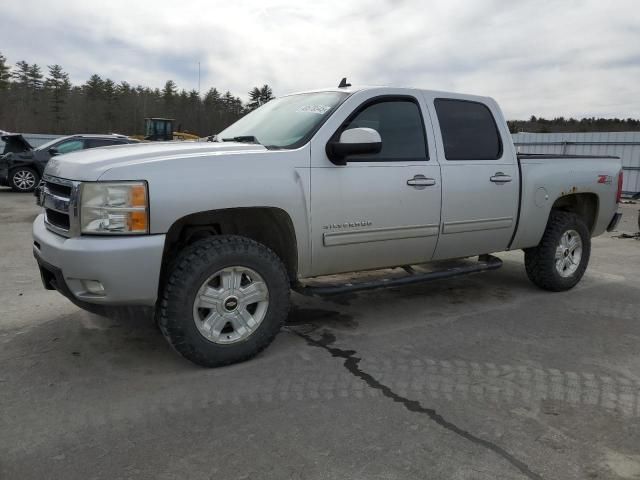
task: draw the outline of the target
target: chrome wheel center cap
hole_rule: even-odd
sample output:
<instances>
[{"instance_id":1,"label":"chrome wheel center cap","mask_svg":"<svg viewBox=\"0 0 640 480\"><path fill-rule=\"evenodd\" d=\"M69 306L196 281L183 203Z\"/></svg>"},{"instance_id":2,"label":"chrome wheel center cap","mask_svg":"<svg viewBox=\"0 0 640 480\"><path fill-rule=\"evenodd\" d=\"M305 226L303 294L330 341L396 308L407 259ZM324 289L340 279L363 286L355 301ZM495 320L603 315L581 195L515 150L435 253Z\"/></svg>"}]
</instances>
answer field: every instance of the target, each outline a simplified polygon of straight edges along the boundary
<instances>
[{"instance_id":1,"label":"chrome wheel center cap","mask_svg":"<svg viewBox=\"0 0 640 480\"><path fill-rule=\"evenodd\" d=\"M227 312L231 312L235 310L238 306L239 302L236 296L230 296L225 299L223 304L225 309Z\"/></svg>"}]
</instances>

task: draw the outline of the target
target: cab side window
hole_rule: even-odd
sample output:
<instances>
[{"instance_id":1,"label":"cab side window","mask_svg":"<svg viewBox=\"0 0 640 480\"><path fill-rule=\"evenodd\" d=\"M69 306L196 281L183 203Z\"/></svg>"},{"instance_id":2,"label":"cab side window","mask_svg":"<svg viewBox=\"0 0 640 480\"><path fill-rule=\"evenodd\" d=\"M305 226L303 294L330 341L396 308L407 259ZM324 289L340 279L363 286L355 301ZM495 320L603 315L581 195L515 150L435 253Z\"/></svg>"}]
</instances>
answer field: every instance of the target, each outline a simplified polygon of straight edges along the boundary
<instances>
[{"instance_id":1,"label":"cab side window","mask_svg":"<svg viewBox=\"0 0 640 480\"><path fill-rule=\"evenodd\" d=\"M438 98L434 102L444 144L445 156L446 160L496 160L502 156L502 144L496 123L491 112L487 106L479 102L463 100Z\"/></svg>"},{"instance_id":2,"label":"cab side window","mask_svg":"<svg viewBox=\"0 0 640 480\"><path fill-rule=\"evenodd\" d=\"M80 139L72 139L63 142L59 144L55 147L57 151L61 154L69 153L75 151L80 150L84 148L84 140Z\"/></svg>"},{"instance_id":3,"label":"cab side window","mask_svg":"<svg viewBox=\"0 0 640 480\"><path fill-rule=\"evenodd\" d=\"M350 155L347 160L351 162L357 161L366 162L374 161L378 162L389 161L423 161L428 160L427 144L423 122L419 106L415 101L408 99L384 99L368 105L361 109L347 124L341 131L353 128L363 127L375 129L380 135L382 140L382 150L376 154L368 154Z\"/></svg>"}]
</instances>

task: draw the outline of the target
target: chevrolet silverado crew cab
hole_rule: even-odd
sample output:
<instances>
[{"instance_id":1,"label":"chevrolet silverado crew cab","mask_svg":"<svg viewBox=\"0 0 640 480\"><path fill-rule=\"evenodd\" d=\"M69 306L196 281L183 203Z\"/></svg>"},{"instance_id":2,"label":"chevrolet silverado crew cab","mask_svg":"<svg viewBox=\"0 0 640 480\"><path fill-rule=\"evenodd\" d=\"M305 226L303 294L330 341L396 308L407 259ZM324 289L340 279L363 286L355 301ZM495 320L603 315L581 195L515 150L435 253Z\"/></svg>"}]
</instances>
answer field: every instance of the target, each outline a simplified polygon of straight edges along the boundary
<instances>
[{"instance_id":1,"label":"chevrolet silverado crew cab","mask_svg":"<svg viewBox=\"0 0 640 480\"><path fill-rule=\"evenodd\" d=\"M217 366L248 359L269 345L288 316L290 289L306 294L327 295L377 287L401 285L496 268L502 263L490 253L524 248L526 273L534 284L549 291L568 290L579 282L588 265L592 237L614 228L618 220L623 168L618 158L517 154L499 106L491 98L408 88L342 87L287 95L271 101L236 122L207 142L156 143L108 147L53 157L47 165L38 202L45 208L33 223L34 251L46 289L56 289L76 304L90 311L130 305L153 307L161 331L177 351L198 365Z\"/></svg>"}]
</instances>

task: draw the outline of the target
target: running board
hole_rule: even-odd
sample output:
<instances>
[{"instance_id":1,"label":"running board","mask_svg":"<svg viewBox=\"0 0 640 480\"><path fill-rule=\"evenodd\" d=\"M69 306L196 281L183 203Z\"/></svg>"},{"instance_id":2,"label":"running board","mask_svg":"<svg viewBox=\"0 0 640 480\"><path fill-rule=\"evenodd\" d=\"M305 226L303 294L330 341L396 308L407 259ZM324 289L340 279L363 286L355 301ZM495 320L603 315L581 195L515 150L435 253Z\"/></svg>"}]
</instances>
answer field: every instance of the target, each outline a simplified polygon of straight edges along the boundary
<instances>
[{"instance_id":1,"label":"running board","mask_svg":"<svg viewBox=\"0 0 640 480\"><path fill-rule=\"evenodd\" d=\"M421 283L480 272L498 269L502 266L502 260L492 255L480 255L477 263L473 264L453 267L442 270L424 273L417 273L409 266L403 268L410 274L402 277L390 278L384 278L373 280L340 284L330 284L319 286L311 286L298 283L293 286L293 290L301 294L309 296L328 296L382 288L396 287Z\"/></svg>"}]
</instances>

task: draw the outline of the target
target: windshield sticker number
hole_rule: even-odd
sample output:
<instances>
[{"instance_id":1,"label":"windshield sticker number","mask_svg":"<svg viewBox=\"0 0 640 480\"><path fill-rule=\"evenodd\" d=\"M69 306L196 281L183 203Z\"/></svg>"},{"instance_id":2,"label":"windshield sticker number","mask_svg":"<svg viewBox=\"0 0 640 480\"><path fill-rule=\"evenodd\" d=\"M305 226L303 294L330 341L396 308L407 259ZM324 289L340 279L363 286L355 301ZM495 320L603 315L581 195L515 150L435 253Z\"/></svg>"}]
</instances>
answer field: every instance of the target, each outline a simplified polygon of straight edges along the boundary
<instances>
[{"instance_id":1,"label":"windshield sticker number","mask_svg":"<svg viewBox=\"0 0 640 480\"><path fill-rule=\"evenodd\" d=\"M323 115L324 114L331 109L331 107L327 105L306 105L301 107L296 111L298 112L311 113L319 114Z\"/></svg>"}]
</instances>

